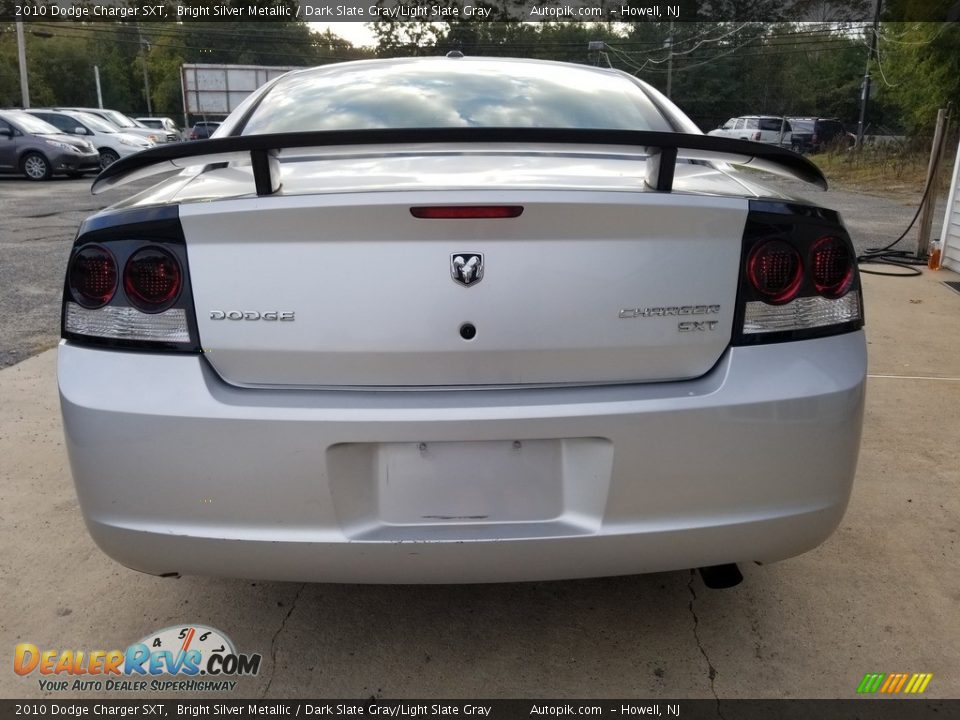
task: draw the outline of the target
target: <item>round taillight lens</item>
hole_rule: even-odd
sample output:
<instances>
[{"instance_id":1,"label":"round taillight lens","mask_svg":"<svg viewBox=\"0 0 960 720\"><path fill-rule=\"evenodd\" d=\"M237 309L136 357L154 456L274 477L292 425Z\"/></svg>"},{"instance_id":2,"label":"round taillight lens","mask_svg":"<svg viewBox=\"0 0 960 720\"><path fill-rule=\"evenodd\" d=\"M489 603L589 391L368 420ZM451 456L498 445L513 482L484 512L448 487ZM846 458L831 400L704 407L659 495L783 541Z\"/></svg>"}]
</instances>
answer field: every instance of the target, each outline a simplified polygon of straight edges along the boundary
<instances>
[{"instance_id":1,"label":"round taillight lens","mask_svg":"<svg viewBox=\"0 0 960 720\"><path fill-rule=\"evenodd\" d=\"M167 251L158 247L147 247L136 252L127 260L123 275L124 289L130 302L139 309L145 312L159 312L167 308L177 299L182 283L182 273L178 260Z\"/></svg>"},{"instance_id":2,"label":"round taillight lens","mask_svg":"<svg viewBox=\"0 0 960 720\"><path fill-rule=\"evenodd\" d=\"M820 239L812 246L810 258L810 271L815 288L822 296L833 299L843 296L851 287L854 274L854 266L850 251L847 244L839 238L827 236Z\"/></svg>"},{"instance_id":3,"label":"round taillight lens","mask_svg":"<svg viewBox=\"0 0 960 720\"><path fill-rule=\"evenodd\" d=\"M747 272L749 280L754 289L770 304L780 304L788 302L796 296L803 278L803 269L802 260L798 251L788 243L780 240L770 240L758 245L750 254L747 266Z\"/></svg>"},{"instance_id":4,"label":"round taillight lens","mask_svg":"<svg viewBox=\"0 0 960 720\"><path fill-rule=\"evenodd\" d=\"M104 247L97 245L89 245L76 252L71 261L69 273L69 285L72 298L82 307L93 309L106 305L114 296L118 282L118 272L116 262L112 254Z\"/></svg>"}]
</instances>

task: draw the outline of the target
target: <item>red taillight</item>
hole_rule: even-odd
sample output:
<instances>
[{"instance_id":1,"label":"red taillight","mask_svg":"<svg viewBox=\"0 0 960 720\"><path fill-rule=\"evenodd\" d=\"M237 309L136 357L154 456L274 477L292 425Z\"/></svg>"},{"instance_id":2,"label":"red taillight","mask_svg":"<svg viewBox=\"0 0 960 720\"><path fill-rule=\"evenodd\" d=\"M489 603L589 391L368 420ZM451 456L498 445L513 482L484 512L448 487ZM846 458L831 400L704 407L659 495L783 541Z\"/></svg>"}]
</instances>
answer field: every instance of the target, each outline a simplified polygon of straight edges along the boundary
<instances>
[{"instance_id":1,"label":"red taillight","mask_svg":"<svg viewBox=\"0 0 960 720\"><path fill-rule=\"evenodd\" d=\"M139 309L145 312L159 312L167 308L177 299L182 283L182 273L178 260L165 250L154 246L137 251L128 259L124 271L124 289L130 302Z\"/></svg>"},{"instance_id":2,"label":"red taillight","mask_svg":"<svg viewBox=\"0 0 960 720\"><path fill-rule=\"evenodd\" d=\"M788 302L796 296L803 279L803 264L799 253L792 245L780 240L770 240L759 245L748 255L747 272L749 280L754 289L764 297L765 301L771 304L780 304Z\"/></svg>"},{"instance_id":3,"label":"red taillight","mask_svg":"<svg viewBox=\"0 0 960 720\"><path fill-rule=\"evenodd\" d=\"M813 283L818 293L825 297L833 299L843 296L852 285L854 270L852 257L846 243L839 238L827 236L819 239L813 246L810 253L810 271Z\"/></svg>"},{"instance_id":4,"label":"red taillight","mask_svg":"<svg viewBox=\"0 0 960 720\"><path fill-rule=\"evenodd\" d=\"M99 245L88 245L76 253L71 261L69 273L69 284L72 297L82 307L93 309L106 305L113 297L117 287L118 273L115 259L109 251Z\"/></svg>"},{"instance_id":5,"label":"red taillight","mask_svg":"<svg viewBox=\"0 0 960 720\"><path fill-rule=\"evenodd\" d=\"M754 135L754 141L758 141L761 140L762 134L762 133L758 131Z\"/></svg>"},{"instance_id":6,"label":"red taillight","mask_svg":"<svg viewBox=\"0 0 960 720\"><path fill-rule=\"evenodd\" d=\"M411 207L410 212L415 218L430 219L473 219L514 218L520 216L523 211L523 206L430 206L426 207Z\"/></svg>"}]
</instances>

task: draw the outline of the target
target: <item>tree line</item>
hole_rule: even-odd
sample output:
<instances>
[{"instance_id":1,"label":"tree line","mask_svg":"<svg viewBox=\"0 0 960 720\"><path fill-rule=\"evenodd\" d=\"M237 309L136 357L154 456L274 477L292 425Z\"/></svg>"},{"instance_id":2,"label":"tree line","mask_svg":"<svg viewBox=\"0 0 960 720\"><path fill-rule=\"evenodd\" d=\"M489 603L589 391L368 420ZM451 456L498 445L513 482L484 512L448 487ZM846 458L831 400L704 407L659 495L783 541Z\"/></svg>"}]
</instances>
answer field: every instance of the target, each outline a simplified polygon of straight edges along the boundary
<instances>
[{"instance_id":1,"label":"tree line","mask_svg":"<svg viewBox=\"0 0 960 720\"><path fill-rule=\"evenodd\" d=\"M857 121L863 75L868 66L873 82L868 121L875 127L916 134L929 133L938 108L960 101L960 28L957 23L883 21L876 32L875 51L870 53L873 26L831 21L822 22L747 22L535 23L511 21L381 22L369 25L378 40L373 48L357 48L335 34L314 32L303 22L91 23L33 22L24 23L32 105L96 106L97 99L93 67L98 66L104 105L140 116L148 111L143 73L146 66L153 114L183 118L179 67L185 63L207 63L308 66L365 58L442 54L456 49L468 55L511 56L551 59L613 67L641 78L666 93L706 131L732 116L744 114L813 115L838 118L851 125ZM21 104L14 23L0 23L0 107L15 107Z\"/></svg>"}]
</instances>

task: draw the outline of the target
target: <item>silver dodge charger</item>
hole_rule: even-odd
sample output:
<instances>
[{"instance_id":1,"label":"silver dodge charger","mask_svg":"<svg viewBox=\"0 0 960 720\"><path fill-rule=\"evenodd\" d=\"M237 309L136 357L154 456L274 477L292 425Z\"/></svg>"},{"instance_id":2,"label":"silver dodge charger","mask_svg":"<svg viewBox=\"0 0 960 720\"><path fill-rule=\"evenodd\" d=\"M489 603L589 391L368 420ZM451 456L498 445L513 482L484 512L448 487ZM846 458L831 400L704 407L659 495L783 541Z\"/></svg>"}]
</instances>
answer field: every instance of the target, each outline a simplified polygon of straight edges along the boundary
<instances>
[{"instance_id":1,"label":"silver dodge charger","mask_svg":"<svg viewBox=\"0 0 960 720\"><path fill-rule=\"evenodd\" d=\"M288 73L253 92L209 140L160 146L120 160L99 174L94 191L166 171L159 184L84 220L74 243L65 280L58 376L67 446L79 500L91 535L104 552L128 567L156 575L195 574L329 582L429 583L545 580L700 568L708 586L736 583L738 562L782 560L817 547L838 526L849 498L861 436L866 368L862 299L852 244L837 212L765 188L743 165L827 186L815 164L781 147L705 135L656 89L620 71L553 62L445 57L351 62Z\"/></svg>"}]
</instances>

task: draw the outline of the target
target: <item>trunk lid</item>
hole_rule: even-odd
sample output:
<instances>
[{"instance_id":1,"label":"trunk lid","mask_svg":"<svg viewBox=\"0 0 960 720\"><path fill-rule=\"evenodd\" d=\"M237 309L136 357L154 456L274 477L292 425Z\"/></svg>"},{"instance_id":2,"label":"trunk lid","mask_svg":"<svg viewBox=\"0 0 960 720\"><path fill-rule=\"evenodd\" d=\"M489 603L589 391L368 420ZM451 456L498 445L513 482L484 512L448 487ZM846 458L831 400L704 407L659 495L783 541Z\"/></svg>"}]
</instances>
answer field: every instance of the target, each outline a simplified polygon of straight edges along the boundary
<instances>
[{"instance_id":1,"label":"trunk lid","mask_svg":"<svg viewBox=\"0 0 960 720\"><path fill-rule=\"evenodd\" d=\"M409 186L409 174L368 167L365 183L358 169L339 167L346 193L314 185L336 182L332 163L306 163L284 176L284 195L181 205L201 344L209 362L226 381L239 385L287 387L425 387L533 385L663 381L701 376L715 364L730 341L747 201L742 198L643 191L639 179L624 172L624 163L594 163L558 187L543 187L557 172L528 173L522 183L510 172L470 172L469 161L446 159L442 167L420 168L420 189ZM412 216L411 207L454 205L523 206L520 217L495 219L423 219ZM482 256L483 277L465 284L455 258L468 265L474 255ZM200 175L201 183L225 183L236 168ZM463 326L475 327L475 338L464 339ZM709 170L689 165L690 174Z\"/></svg>"}]
</instances>

